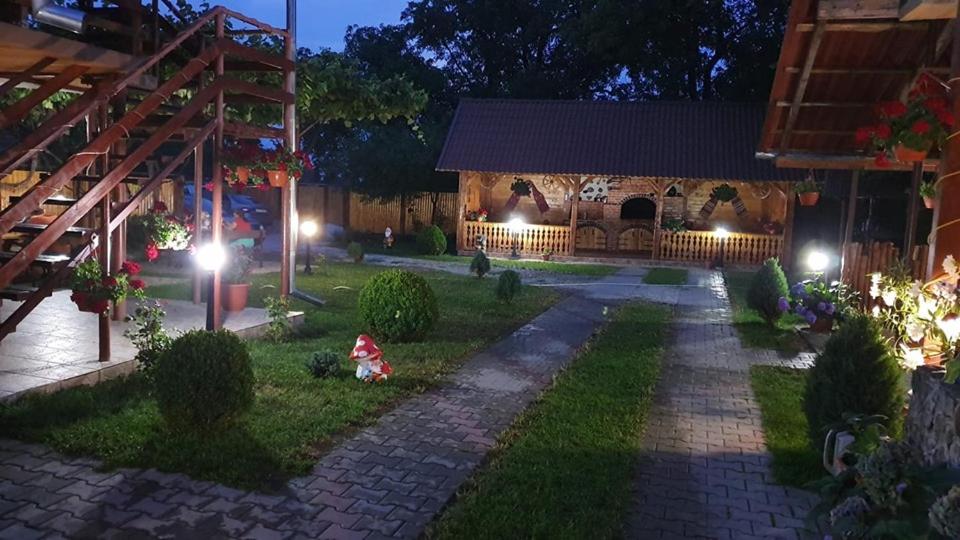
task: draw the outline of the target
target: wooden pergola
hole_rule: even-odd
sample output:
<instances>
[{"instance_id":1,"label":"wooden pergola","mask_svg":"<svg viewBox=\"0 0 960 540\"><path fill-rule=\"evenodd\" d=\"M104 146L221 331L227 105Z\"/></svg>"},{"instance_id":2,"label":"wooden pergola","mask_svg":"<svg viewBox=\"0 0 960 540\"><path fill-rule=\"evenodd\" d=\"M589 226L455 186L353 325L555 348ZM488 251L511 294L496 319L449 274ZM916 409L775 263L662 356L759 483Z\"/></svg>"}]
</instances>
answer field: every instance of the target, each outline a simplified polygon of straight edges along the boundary
<instances>
[{"instance_id":1,"label":"wooden pergola","mask_svg":"<svg viewBox=\"0 0 960 540\"><path fill-rule=\"evenodd\" d=\"M778 167L854 170L847 216L855 216L859 171L878 169L873 158L855 145L855 129L876 122L875 107L880 102L903 99L921 74L929 74L950 86L953 113L960 114L960 40L952 39L960 30L956 26L957 2L940 0L793 0L790 10L757 158L773 160ZM915 232L919 202L917 192L924 171L941 171L937 184L941 200L935 212L928 271L930 278L947 253L960 253L960 228L949 234L945 230L960 224L960 184L952 180L960 174L960 138L951 137L943 151L943 164L935 157L918 164L893 163L883 170L913 171L913 188L908 210L907 252ZM845 230L845 243L852 238L853 218L848 219Z\"/></svg>"}]
</instances>

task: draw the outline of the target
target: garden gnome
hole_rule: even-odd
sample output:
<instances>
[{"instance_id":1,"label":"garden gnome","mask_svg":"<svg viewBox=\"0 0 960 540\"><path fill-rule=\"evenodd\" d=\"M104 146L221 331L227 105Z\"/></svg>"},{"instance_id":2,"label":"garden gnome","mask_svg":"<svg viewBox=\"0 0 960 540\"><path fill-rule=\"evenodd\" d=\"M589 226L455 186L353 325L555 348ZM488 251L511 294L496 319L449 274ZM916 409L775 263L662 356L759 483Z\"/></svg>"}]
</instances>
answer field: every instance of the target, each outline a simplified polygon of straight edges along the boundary
<instances>
[{"instance_id":1,"label":"garden gnome","mask_svg":"<svg viewBox=\"0 0 960 540\"><path fill-rule=\"evenodd\" d=\"M369 383L374 382L382 382L386 380L388 375L392 374L392 368L382 357L382 352L371 337L367 335L360 335L357 339L355 346L350 355L349 359L358 363L356 374L357 378Z\"/></svg>"},{"instance_id":2,"label":"garden gnome","mask_svg":"<svg viewBox=\"0 0 960 540\"><path fill-rule=\"evenodd\" d=\"M388 249L391 248L394 242L394 238L392 233L392 229L390 227L386 227L384 234L383 246Z\"/></svg>"}]
</instances>

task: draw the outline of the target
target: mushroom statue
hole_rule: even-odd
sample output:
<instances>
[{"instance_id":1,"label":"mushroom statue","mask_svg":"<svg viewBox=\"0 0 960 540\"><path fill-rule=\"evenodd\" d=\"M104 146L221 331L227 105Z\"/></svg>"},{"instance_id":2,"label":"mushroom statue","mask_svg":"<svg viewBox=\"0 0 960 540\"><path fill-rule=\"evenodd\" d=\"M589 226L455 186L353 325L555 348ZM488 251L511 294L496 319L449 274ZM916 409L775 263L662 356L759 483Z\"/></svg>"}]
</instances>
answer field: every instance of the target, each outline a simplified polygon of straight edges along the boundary
<instances>
[{"instance_id":1,"label":"mushroom statue","mask_svg":"<svg viewBox=\"0 0 960 540\"><path fill-rule=\"evenodd\" d=\"M382 351L370 336L366 335L359 335L355 345L350 355L349 359L358 363L355 377L366 382L384 382L392 372L392 368L389 363L382 358Z\"/></svg>"}]
</instances>

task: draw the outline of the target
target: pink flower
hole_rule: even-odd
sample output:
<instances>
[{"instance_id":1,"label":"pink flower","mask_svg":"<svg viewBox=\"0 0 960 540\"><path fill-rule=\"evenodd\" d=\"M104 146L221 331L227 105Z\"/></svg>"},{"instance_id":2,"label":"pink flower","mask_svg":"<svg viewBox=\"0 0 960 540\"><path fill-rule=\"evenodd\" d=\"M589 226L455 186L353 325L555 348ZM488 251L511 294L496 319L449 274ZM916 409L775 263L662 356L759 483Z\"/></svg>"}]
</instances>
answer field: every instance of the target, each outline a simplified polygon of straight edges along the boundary
<instances>
[{"instance_id":1,"label":"pink flower","mask_svg":"<svg viewBox=\"0 0 960 540\"><path fill-rule=\"evenodd\" d=\"M133 261L126 261L122 264L120 272L131 276L139 274L141 270L141 266L137 263Z\"/></svg>"},{"instance_id":2,"label":"pink flower","mask_svg":"<svg viewBox=\"0 0 960 540\"><path fill-rule=\"evenodd\" d=\"M166 204L162 200L158 200L154 203L152 211L155 213L163 213L167 212L168 208Z\"/></svg>"},{"instance_id":3,"label":"pink flower","mask_svg":"<svg viewBox=\"0 0 960 540\"><path fill-rule=\"evenodd\" d=\"M144 281L139 279L134 279L129 282L130 287L134 290L143 290L146 286Z\"/></svg>"},{"instance_id":4,"label":"pink flower","mask_svg":"<svg viewBox=\"0 0 960 540\"><path fill-rule=\"evenodd\" d=\"M112 276L107 276L102 279L102 283L104 286L112 288L117 286L118 282L116 278Z\"/></svg>"},{"instance_id":5,"label":"pink flower","mask_svg":"<svg viewBox=\"0 0 960 540\"><path fill-rule=\"evenodd\" d=\"M911 128L911 131L919 135L923 135L926 134L930 131L931 127L930 123L924 120L920 119L915 122Z\"/></svg>"},{"instance_id":6,"label":"pink flower","mask_svg":"<svg viewBox=\"0 0 960 540\"><path fill-rule=\"evenodd\" d=\"M214 184L212 181L204 184L203 185L204 190L212 192L214 188Z\"/></svg>"},{"instance_id":7,"label":"pink flower","mask_svg":"<svg viewBox=\"0 0 960 540\"><path fill-rule=\"evenodd\" d=\"M145 255L147 260L151 262L155 260L159 257L159 251L157 247L154 243L149 243L145 249Z\"/></svg>"}]
</instances>

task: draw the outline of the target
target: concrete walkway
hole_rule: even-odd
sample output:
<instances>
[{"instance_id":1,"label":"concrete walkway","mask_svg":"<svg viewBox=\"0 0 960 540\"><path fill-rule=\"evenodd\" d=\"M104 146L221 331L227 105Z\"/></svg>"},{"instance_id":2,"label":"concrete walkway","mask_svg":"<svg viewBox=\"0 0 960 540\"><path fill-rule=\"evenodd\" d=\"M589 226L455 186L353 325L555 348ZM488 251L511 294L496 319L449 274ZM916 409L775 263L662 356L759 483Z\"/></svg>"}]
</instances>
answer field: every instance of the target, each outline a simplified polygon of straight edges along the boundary
<instances>
[{"instance_id":1,"label":"concrete walkway","mask_svg":"<svg viewBox=\"0 0 960 540\"><path fill-rule=\"evenodd\" d=\"M760 364L807 367L813 359L809 352L793 359L779 359L774 352L743 349L730 320L730 306L720 276L711 276L705 286L681 291L675 312L671 345L665 359L654 405L650 412L635 490L634 511L627 525L628 537L640 539L700 538L719 539L798 539L805 515L816 501L810 493L776 485L771 477L758 406L749 383L749 366Z\"/></svg>"}]
</instances>

